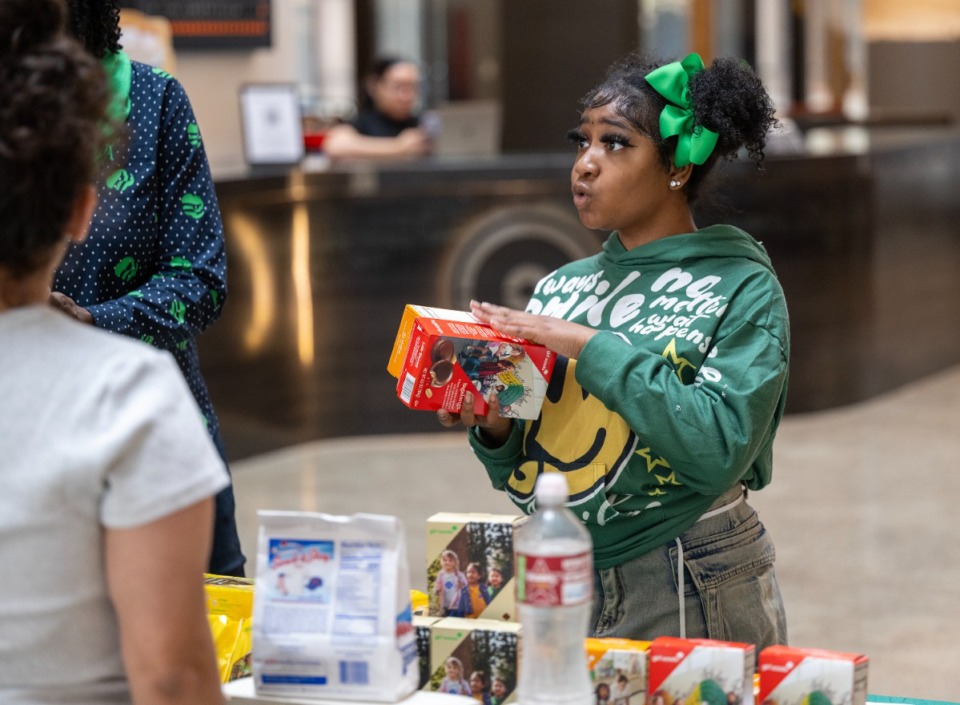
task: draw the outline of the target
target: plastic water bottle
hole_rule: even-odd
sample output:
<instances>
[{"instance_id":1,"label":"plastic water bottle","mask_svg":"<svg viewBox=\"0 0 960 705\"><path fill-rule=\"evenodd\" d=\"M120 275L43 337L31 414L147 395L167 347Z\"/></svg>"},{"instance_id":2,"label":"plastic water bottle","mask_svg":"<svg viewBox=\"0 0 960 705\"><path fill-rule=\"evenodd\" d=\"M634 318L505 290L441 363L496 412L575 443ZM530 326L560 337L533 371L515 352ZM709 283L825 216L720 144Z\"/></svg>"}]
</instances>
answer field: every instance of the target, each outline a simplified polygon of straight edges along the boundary
<instances>
[{"instance_id":1,"label":"plastic water bottle","mask_svg":"<svg viewBox=\"0 0 960 705\"><path fill-rule=\"evenodd\" d=\"M594 701L585 648L592 608L593 588L592 542L586 529L565 506L568 496L567 478L560 472L541 473L535 488L536 512L517 529L515 540L518 611L522 628L520 669L518 681L518 705L591 705Z\"/></svg>"}]
</instances>

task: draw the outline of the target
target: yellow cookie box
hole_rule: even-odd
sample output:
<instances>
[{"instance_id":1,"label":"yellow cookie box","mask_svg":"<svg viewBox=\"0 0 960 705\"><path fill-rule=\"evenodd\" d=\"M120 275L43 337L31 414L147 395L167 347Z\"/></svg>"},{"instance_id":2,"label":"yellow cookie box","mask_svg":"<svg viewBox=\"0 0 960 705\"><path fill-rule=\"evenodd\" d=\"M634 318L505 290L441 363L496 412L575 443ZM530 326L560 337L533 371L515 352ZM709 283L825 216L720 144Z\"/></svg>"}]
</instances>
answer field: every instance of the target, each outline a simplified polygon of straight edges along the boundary
<instances>
[{"instance_id":1,"label":"yellow cookie box","mask_svg":"<svg viewBox=\"0 0 960 705\"><path fill-rule=\"evenodd\" d=\"M588 664L596 698L596 702L601 703L644 701L647 684L648 650L651 642L616 638L587 638L585 642Z\"/></svg>"}]
</instances>

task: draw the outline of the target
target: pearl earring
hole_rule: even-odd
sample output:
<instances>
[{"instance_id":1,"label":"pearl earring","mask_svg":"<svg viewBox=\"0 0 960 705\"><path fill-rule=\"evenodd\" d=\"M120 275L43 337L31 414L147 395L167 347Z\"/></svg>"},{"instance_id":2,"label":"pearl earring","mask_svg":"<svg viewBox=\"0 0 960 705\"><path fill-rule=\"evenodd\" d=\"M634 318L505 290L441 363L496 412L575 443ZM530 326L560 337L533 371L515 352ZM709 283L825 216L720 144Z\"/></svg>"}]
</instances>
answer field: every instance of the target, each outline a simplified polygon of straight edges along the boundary
<instances>
[{"instance_id":1,"label":"pearl earring","mask_svg":"<svg viewBox=\"0 0 960 705\"><path fill-rule=\"evenodd\" d=\"M679 187L682 183L678 180L671 180L669 184L671 188L675 189Z\"/></svg>"}]
</instances>

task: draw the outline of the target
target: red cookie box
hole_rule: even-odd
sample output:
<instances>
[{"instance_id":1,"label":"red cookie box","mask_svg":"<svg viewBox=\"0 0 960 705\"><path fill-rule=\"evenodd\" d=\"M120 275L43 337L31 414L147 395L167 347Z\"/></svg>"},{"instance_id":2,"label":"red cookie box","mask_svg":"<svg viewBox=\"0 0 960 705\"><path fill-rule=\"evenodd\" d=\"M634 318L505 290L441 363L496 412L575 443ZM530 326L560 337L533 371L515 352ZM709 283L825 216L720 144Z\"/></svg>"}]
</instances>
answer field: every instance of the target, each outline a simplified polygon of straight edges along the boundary
<instances>
[{"instance_id":1,"label":"red cookie box","mask_svg":"<svg viewBox=\"0 0 960 705\"><path fill-rule=\"evenodd\" d=\"M785 646L766 647L760 654L758 668L760 681L758 700L763 705L865 705L867 696L868 658L863 655L808 648L796 648Z\"/></svg>"},{"instance_id":2,"label":"red cookie box","mask_svg":"<svg viewBox=\"0 0 960 705\"><path fill-rule=\"evenodd\" d=\"M413 409L432 410L445 409L459 414L466 392L473 392L478 400L474 407L478 414L487 414L489 398L497 391L501 416L534 420L538 417L555 362L556 355L542 346L516 337L502 335L493 328L478 321L470 313L408 304L404 312L387 369L397 380L397 395L403 403Z\"/></svg>"},{"instance_id":3,"label":"red cookie box","mask_svg":"<svg viewBox=\"0 0 960 705\"><path fill-rule=\"evenodd\" d=\"M754 705L753 677L756 663L756 648L752 644L701 639L684 639L673 637L658 637L652 641L649 651L647 702L656 705L672 705L676 703L694 703Z\"/></svg>"}]
</instances>

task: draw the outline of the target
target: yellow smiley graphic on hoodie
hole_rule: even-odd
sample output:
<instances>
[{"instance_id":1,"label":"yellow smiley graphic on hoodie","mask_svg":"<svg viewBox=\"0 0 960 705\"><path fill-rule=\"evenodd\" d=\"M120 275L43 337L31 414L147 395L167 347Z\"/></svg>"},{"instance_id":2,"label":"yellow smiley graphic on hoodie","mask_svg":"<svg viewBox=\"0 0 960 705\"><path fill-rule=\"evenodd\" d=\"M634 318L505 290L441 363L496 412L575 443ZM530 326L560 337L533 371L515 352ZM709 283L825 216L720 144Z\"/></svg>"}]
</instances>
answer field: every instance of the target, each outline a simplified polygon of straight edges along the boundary
<instances>
[{"instance_id":1,"label":"yellow smiley graphic on hoodie","mask_svg":"<svg viewBox=\"0 0 960 705\"><path fill-rule=\"evenodd\" d=\"M540 417L528 425L525 432L524 446L526 458L512 474L507 483L507 490L519 504L526 504L532 500L535 481L540 472L560 471L566 475L570 492L569 508L584 521L603 524L615 513L605 491L627 464L636 449L637 437L618 414L611 411L595 397L588 394L575 380L576 361L560 358Z\"/></svg>"}]
</instances>

